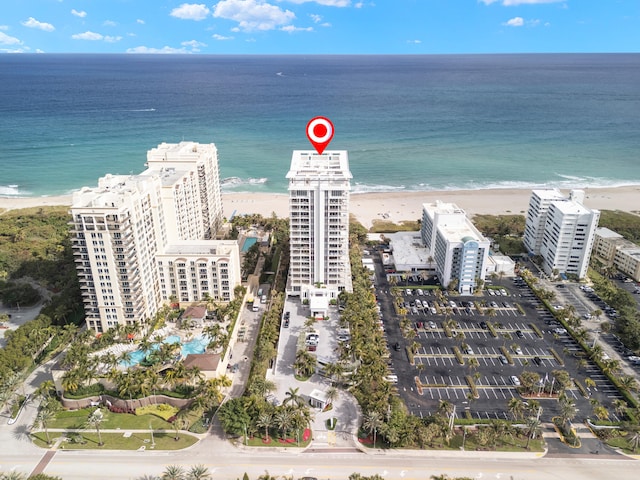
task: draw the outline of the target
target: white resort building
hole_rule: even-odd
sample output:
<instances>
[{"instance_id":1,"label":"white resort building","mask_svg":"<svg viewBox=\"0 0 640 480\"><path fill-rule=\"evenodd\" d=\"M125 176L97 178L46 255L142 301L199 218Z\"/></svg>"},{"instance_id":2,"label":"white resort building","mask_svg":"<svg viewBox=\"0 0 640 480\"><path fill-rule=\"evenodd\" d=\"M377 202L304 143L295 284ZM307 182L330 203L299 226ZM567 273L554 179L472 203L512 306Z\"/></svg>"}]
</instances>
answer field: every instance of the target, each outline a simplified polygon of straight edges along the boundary
<instances>
[{"instance_id":1,"label":"white resort building","mask_svg":"<svg viewBox=\"0 0 640 480\"><path fill-rule=\"evenodd\" d=\"M293 151L291 166L286 177L289 181L290 243L290 263L289 276L286 290L288 295L299 296L305 299L309 299L311 304L325 304L327 299L335 298L341 290L352 291L351 272L349 258L349 200L351 175L346 151L327 151L320 155L313 151Z\"/></svg>"},{"instance_id":2,"label":"white resort building","mask_svg":"<svg viewBox=\"0 0 640 480\"><path fill-rule=\"evenodd\" d=\"M437 201L433 203L427 203L423 204L421 236L423 242L429 251L435 266L441 284L446 287L452 282L456 282L458 291L463 294L472 294L477 286L479 280L484 280L485 276L487 259L489 254L490 242L486 240L466 216L465 212L455 204Z\"/></svg>"},{"instance_id":3,"label":"white resort building","mask_svg":"<svg viewBox=\"0 0 640 480\"><path fill-rule=\"evenodd\" d=\"M232 243L211 240L222 222L222 209L219 185L217 153L215 145L183 142L177 144L163 144L148 152L148 169L138 175L107 175L99 180L97 188L86 187L74 194L71 210L72 217L71 234L77 271L84 302L87 326L99 333L119 324L129 324L151 318L168 298L174 295L181 301L193 302L203 299L205 291L213 300L226 301L233 299L233 288L240 283L238 246Z\"/></svg>"},{"instance_id":4,"label":"white resort building","mask_svg":"<svg viewBox=\"0 0 640 480\"><path fill-rule=\"evenodd\" d=\"M640 246L626 239L621 235L605 227L596 228L593 252L596 258L608 266L613 266L626 275L630 277L637 282L640 281Z\"/></svg>"},{"instance_id":5,"label":"white resort building","mask_svg":"<svg viewBox=\"0 0 640 480\"><path fill-rule=\"evenodd\" d=\"M525 245L531 254L542 256L542 266L547 274L570 274L582 278L586 276L594 240L595 231L598 225L600 212L589 208L583 205L584 197L584 190L572 190L569 197L558 196L559 190L533 190L526 221L525 234Z\"/></svg>"}]
</instances>

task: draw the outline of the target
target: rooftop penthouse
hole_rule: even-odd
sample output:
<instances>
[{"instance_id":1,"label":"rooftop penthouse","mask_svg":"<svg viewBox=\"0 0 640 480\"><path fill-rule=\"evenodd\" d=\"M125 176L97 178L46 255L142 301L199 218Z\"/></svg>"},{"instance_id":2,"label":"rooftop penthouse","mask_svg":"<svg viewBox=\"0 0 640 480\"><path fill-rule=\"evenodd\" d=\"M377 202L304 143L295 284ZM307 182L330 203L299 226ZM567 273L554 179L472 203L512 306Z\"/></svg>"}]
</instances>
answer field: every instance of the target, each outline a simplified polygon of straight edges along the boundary
<instances>
[{"instance_id":1,"label":"rooftop penthouse","mask_svg":"<svg viewBox=\"0 0 640 480\"><path fill-rule=\"evenodd\" d=\"M339 180L350 180L352 176L349 170L347 151L325 151L321 156L313 151L309 151L293 150L291 166L286 178L291 179L296 179L297 181L326 179L334 181Z\"/></svg>"}]
</instances>

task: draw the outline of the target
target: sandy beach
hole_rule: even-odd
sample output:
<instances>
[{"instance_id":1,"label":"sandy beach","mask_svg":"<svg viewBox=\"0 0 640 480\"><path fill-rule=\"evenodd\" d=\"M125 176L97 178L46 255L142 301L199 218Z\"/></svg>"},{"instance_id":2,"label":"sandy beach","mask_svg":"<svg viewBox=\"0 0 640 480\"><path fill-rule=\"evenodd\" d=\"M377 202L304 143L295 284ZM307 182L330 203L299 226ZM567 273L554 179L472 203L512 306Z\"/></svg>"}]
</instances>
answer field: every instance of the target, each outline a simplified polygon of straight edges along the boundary
<instances>
[{"instance_id":1,"label":"sandy beach","mask_svg":"<svg viewBox=\"0 0 640 480\"><path fill-rule=\"evenodd\" d=\"M478 214L524 214L527 210L531 189L489 189L476 190L378 193L351 194L351 211L362 224L369 229L376 220L388 220L396 223L405 220L417 220L421 215L421 204L438 200L455 203L471 216ZM288 195L268 193L223 193L224 214L227 218L233 214L259 213L264 216L270 216L274 212L279 217L288 217ZM637 213L640 208L640 186L586 189L585 205L591 208L613 210L633 211ZM17 198L0 198L0 207L7 210L32 207L71 204L71 195L63 196Z\"/></svg>"}]
</instances>

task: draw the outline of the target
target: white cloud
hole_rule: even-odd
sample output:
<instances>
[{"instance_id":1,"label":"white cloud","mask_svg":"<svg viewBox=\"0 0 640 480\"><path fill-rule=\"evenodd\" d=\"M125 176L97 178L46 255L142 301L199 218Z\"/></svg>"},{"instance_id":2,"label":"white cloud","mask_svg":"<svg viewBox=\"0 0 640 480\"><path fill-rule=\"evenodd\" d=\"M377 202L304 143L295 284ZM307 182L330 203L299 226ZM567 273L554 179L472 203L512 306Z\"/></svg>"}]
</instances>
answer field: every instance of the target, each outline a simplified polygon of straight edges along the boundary
<instances>
[{"instance_id":1,"label":"white cloud","mask_svg":"<svg viewBox=\"0 0 640 480\"><path fill-rule=\"evenodd\" d=\"M190 47L192 52L200 52L200 47L204 47L208 45L207 44L194 40L190 40L192 41L187 41L181 42L181 45L185 47Z\"/></svg>"},{"instance_id":2,"label":"white cloud","mask_svg":"<svg viewBox=\"0 0 640 480\"><path fill-rule=\"evenodd\" d=\"M413 39L415 40L408 40L407 43L414 44L421 44L422 42L422 41L418 39Z\"/></svg>"},{"instance_id":3,"label":"white cloud","mask_svg":"<svg viewBox=\"0 0 640 480\"><path fill-rule=\"evenodd\" d=\"M225 36L217 34L214 34L213 33L212 38L216 40L221 41L233 40L235 38L232 36Z\"/></svg>"},{"instance_id":4,"label":"white cloud","mask_svg":"<svg viewBox=\"0 0 640 480\"><path fill-rule=\"evenodd\" d=\"M558 3L568 1L566 0L478 0L486 5L490 5L494 3L499 2L504 6L517 6L527 4L541 4Z\"/></svg>"},{"instance_id":5,"label":"white cloud","mask_svg":"<svg viewBox=\"0 0 640 480\"><path fill-rule=\"evenodd\" d=\"M32 17L28 17L30 18L21 24L26 27L39 29L45 31L50 32L55 30L55 28L52 24L39 21Z\"/></svg>"},{"instance_id":6,"label":"white cloud","mask_svg":"<svg viewBox=\"0 0 640 480\"><path fill-rule=\"evenodd\" d=\"M21 45L23 42L17 38L8 35L3 32L0 31L0 44L3 45Z\"/></svg>"},{"instance_id":7,"label":"white cloud","mask_svg":"<svg viewBox=\"0 0 640 480\"><path fill-rule=\"evenodd\" d=\"M286 0L292 3L299 4L307 3L312 2L325 6L346 7L351 4L351 0Z\"/></svg>"},{"instance_id":8,"label":"white cloud","mask_svg":"<svg viewBox=\"0 0 640 480\"><path fill-rule=\"evenodd\" d=\"M123 38L120 36L105 36L99 33L89 31L86 32L72 35L71 38L75 40L101 41L103 41L110 43L114 43L119 41Z\"/></svg>"},{"instance_id":9,"label":"white cloud","mask_svg":"<svg viewBox=\"0 0 640 480\"><path fill-rule=\"evenodd\" d=\"M141 19L137 19L136 22L136 23L144 25L145 23L145 21Z\"/></svg>"},{"instance_id":10,"label":"white cloud","mask_svg":"<svg viewBox=\"0 0 640 480\"><path fill-rule=\"evenodd\" d=\"M71 14L80 18L82 18L86 17L87 14L86 11L79 11L75 9L71 9Z\"/></svg>"},{"instance_id":11,"label":"white cloud","mask_svg":"<svg viewBox=\"0 0 640 480\"><path fill-rule=\"evenodd\" d=\"M296 27L293 25L287 25L282 27L281 26L280 30L283 31L290 33L302 31L311 32L313 31L313 27Z\"/></svg>"},{"instance_id":12,"label":"white cloud","mask_svg":"<svg viewBox=\"0 0 640 480\"><path fill-rule=\"evenodd\" d=\"M7 31L9 28L9 26L5 25L0 25L0 31Z\"/></svg>"},{"instance_id":13,"label":"white cloud","mask_svg":"<svg viewBox=\"0 0 640 480\"><path fill-rule=\"evenodd\" d=\"M520 27L524 25L524 19L521 17L515 17L510 19L506 22L502 25L513 27Z\"/></svg>"},{"instance_id":14,"label":"white cloud","mask_svg":"<svg viewBox=\"0 0 640 480\"><path fill-rule=\"evenodd\" d=\"M185 54L190 52L183 48L175 48L167 46L159 49L157 48L142 46L126 49L126 53L152 54Z\"/></svg>"},{"instance_id":15,"label":"white cloud","mask_svg":"<svg viewBox=\"0 0 640 480\"><path fill-rule=\"evenodd\" d=\"M210 12L209 8L204 4L190 4L184 3L171 11L170 15L177 18L188 20L200 21L206 19Z\"/></svg>"},{"instance_id":16,"label":"white cloud","mask_svg":"<svg viewBox=\"0 0 640 480\"><path fill-rule=\"evenodd\" d=\"M329 27L332 25L328 22L325 22L321 23L323 18L321 15L311 14L309 16L312 20L314 23L318 24L323 27Z\"/></svg>"},{"instance_id":17,"label":"white cloud","mask_svg":"<svg viewBox=\"0 0 640 480\"><path fill-rule=\"evenodd\" d=\"M283 10L279 7L259 0L222 0L215 5L213 16L238 22L238 27L233 31L273 30L279 26L288 24L295 19L295 14L288 10Z\"/></svg>"},{"instance_id":18,"label":"white cloud","mask_svg":"<svg viewBox=\"0 0 640 480\"><path fill-rule=\"evenodd\" d=\"M117 23L113 21L109 20L105 20L103 23L103 26L113 27L117 26Z\"/></svg>"}]
</instances>

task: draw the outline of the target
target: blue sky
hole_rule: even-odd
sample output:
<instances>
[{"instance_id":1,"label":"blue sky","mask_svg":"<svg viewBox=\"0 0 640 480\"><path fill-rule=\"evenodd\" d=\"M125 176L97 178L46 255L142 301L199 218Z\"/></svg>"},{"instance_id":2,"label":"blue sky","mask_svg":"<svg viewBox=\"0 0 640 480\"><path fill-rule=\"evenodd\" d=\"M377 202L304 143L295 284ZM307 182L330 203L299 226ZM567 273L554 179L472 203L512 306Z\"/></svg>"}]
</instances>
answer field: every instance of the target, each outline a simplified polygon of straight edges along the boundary
<instances>
[{"instance_id":1,"label":"blue sky","mask_svg":"<svg viewBox=\"0 0 640 480\"><path fill-rule=\"evenodd\" d=\"M166 0L4 0L0 18L0 52L97 53L292 54L408 54L546 52L640 52L640 0L222 0L206 3L190 3Z\"/></svg>"}]
</instances>

